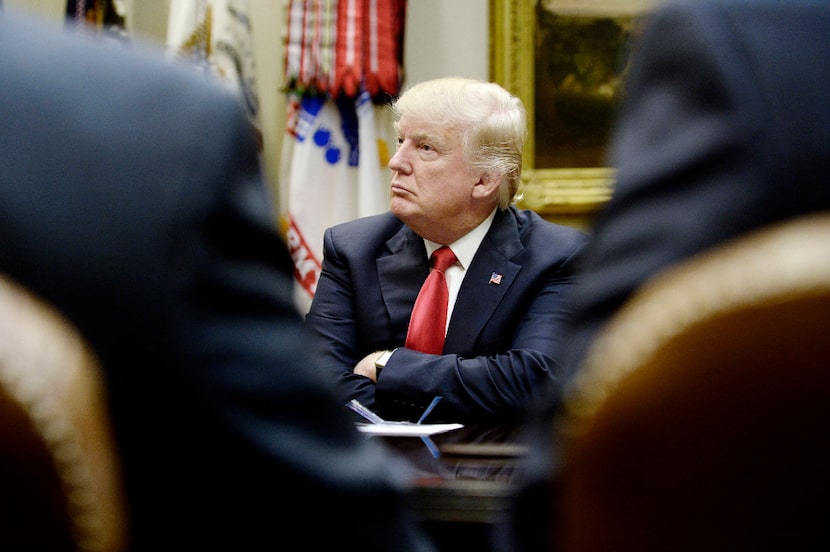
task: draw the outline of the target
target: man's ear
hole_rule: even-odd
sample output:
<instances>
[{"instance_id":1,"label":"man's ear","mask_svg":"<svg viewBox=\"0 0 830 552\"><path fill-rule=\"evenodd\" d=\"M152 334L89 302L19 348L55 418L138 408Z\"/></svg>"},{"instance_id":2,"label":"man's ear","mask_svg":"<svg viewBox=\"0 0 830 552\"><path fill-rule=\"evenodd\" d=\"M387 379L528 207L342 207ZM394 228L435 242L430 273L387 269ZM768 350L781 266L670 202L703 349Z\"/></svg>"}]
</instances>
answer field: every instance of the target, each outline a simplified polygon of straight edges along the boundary
<instances>
[{"instance_id":1,"label":"man's ear","mask_svg":"<svg viewBox=\"0 0 830 552\"><path fill-rule=\"evenodd\" d=\"M473 197L478 199L490 197L494 194L498 196L502 175L490 172L486 172L481 174L479 181L474 185L473 192Z\"/></svg>"}]
</instances>

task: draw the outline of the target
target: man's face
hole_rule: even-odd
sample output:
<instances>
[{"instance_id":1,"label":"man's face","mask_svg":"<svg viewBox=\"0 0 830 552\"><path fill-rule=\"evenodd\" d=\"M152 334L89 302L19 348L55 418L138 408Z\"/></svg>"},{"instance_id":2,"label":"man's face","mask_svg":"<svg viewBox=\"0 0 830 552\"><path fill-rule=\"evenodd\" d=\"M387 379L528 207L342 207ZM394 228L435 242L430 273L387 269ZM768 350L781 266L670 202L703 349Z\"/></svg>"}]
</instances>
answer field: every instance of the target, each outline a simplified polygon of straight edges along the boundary
<instances>
[{"instance_id":1,"label":"man's face","mask_svg":"<svg viewBox=\"0 0 830 552\"><path fill-rule=\"evenodd\" d=\"M464 156L459 132L450 132L438 122L410 119L402 116L397 125L397 150L388 165L392 171L391 188L391 211L420 235L441 243L446 243L433 237L456 225L470 210L475 186L481 175L471 169Z\"/></svg>"}]
</instances>

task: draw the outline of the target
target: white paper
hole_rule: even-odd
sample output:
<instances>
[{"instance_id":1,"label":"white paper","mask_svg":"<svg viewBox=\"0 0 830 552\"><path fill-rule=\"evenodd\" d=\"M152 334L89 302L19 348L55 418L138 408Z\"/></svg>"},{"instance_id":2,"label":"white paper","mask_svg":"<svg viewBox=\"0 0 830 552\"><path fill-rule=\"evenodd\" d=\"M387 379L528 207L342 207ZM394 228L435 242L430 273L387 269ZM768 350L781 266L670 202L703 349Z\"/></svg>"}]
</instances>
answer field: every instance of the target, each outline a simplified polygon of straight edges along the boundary
<instances>
[{"instance_id":1,"label":"white paper","mask_svg":"<svg viewBox=\"0 0 830 552\"><path fill-rule=\"evenodd\" d=\"M380 423L372 424L357 423L357 429L363 433L374 435L389 436L427 436L462 428L462 424L455 423L441 424L419 424L403 422L384 422Z\"/></svg>"}]
</instances>

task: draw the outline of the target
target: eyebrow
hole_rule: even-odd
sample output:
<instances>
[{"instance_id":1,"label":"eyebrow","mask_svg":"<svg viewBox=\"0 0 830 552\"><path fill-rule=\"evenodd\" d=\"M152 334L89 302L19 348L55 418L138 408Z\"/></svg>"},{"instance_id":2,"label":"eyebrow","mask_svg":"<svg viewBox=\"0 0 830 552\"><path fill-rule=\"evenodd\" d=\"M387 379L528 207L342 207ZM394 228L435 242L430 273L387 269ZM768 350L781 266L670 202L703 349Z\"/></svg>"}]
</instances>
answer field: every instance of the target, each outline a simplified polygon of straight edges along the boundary
<instances>
[{"instance_id":1,"label":"eyebrow","mask_svg":"<svg viewBox=\"0 0 830 552\"><path fill-rule=\"evenodd\" d=\"M419 143L428 143L442 149L448 147L449 141L446 136L444 136L440 133L434 132L430 132L416 129L416 130L406 133L406 137ZM396 128L399 138L402 133Z\"/></svg>"}]
</instances>

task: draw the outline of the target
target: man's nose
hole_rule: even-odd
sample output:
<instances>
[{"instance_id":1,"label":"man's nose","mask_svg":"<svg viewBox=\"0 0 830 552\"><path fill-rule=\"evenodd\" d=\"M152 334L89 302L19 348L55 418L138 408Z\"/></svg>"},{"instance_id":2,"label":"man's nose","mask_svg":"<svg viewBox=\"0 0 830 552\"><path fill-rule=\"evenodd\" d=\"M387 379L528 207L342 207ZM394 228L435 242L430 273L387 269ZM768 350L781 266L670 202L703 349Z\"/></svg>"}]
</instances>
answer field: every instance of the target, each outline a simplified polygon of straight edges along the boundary
<instances>
[{"instance_id":1,"label":"man's nose","mask_svg":"<svg viewBox=\"0 0 830 552\"><path fill-rule=\"evenodd\" d=\"M404 172L408 172L409 166L410 166L408 162L404 147L398 147L395 152L390 159L388 163L389 168L394 171Z\"/></svg>"}]
</instances>

